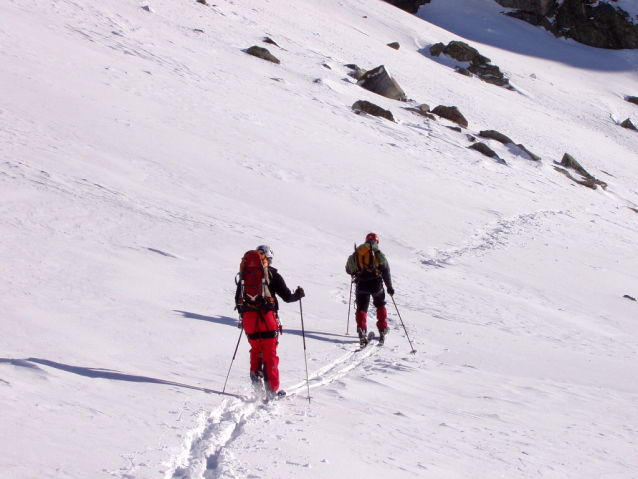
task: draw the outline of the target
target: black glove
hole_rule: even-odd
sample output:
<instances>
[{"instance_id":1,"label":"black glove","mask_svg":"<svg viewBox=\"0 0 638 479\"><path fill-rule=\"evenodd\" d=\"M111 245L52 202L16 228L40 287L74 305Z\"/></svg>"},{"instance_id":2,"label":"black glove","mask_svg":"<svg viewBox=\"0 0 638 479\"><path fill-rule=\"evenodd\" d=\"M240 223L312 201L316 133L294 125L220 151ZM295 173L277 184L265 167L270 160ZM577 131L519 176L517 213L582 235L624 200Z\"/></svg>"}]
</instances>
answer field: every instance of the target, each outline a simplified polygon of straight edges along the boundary
<instances>
[{"instance_id":1,"label":"black glove","mask_svg":"<svg viewBox=\"0 0 638 479\"><path fill-rule=\"evenodd\" d=\"M388 294L391 296L393 296L395 291L394 292L394 288L392 286L388 286L387 289Z\"/></svg>"},{"instance_id":2,"label":"black glove","mask_svg":"<svg viewBox=\"0 0 638 479\"><path fill-rule=\"evenodd\" d=\"M301 299L301 298L305 297L305 293L302 287L298 286L295 292L297 299Z\"/></svg>"}]
</instances>

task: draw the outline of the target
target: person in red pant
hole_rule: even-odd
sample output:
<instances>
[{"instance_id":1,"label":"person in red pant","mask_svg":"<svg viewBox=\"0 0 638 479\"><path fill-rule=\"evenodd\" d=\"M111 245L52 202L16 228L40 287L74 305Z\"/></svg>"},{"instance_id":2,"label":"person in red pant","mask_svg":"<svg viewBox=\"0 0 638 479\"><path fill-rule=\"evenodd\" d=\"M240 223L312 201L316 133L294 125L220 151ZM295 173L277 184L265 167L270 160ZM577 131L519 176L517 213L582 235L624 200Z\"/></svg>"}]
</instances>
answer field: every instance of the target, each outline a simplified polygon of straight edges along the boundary
<instances>
[{"instance_id":1,"label":"person in red pant","mask_svg":"<svg viewBox=\"0 0 638 479\"><path fill-rule=\"evenodd\" d=\"M280 382L278 365L279 361L277 354L278 338L282 331L282 328L278 313L279 307L277 296L287 303L298 301L305 296L304 289L298 286L293 294L276 268L272 267L273 255L272 249L266 245L261 245L256 248L267 259L267 268L265 282L266 306L257 310L253 310L248 307L242 296L242 285L240 281L237 286L236 299L237 308L241 316L241 325L246 333L251 346L250 355L250 376L254 385L260 384L260 378L263 378L269 395L285 396L285 391L279 391Z\"/></svg>"},{"instance_id":2,"label":"person in red pant","mask_svg":"<svg viewBox=\"0 0 638 479\"><path fill-rule=\"evenodd\" d=\"M391 297L394 293L388 260L378 247L379 239L375 233L369 233L366 237L365 243L355 248L355 252L349 257L346 266L346 272L351 275L356 286L356 315L355 315L360 342L362 348L368 344L367 331L367 313L371 297L376 310L377 321L376 325L380 336L379 343L383 344L389 331L387 321L387 312L385 298L384 283Z\"/></svg>"}]
</instances>

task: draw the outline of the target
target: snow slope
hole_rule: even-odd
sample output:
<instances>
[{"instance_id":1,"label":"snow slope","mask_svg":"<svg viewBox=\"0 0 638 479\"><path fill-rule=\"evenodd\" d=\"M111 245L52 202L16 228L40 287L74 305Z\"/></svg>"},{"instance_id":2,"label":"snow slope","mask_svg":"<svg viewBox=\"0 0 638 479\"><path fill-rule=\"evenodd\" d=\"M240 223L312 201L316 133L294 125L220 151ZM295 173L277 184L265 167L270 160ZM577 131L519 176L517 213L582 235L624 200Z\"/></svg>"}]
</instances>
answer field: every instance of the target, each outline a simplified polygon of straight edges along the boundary
<instances>
[{"instance_id":1,"label":"snow slope","mask_svg":"<svg viewBox=\"0 0 638 479\"><path fill-rule=\"evenodd\" d=\"M80 2L73 0L8 1L0 4L0 292L2 334L0 338L0 476L8 478L117 477L121 478L322 477L514 477L629 478L638 476L637 304L623 295L638 296L638 163L638 134L617 126L626 117L638 124L638 110L623 97L638 94L638 51L603 51L556 39L543 30L499 14L502 8L490 0L435 0L414 17L379 0L309 0L189 2L176 0ZM308 401L299 305L282 305L283 334L280 343L282 385L292 397L265 407L243 399L249 393L247 341L241 341L224 396L221 392L239 335L233 309L234 279L242 253L265 242L274 248L276 265L290 286L302 285L311 405ZM349 279L342 269L353 245L373 229L392 266L397 305L417 352L414 356L393 305L389 305L391 332L385 347L356 352L353 317L347 326ZM428 55L429 44L466 39L510 76L514 92L459 75ZM352 62L367 70L384 63L413 101L404 105L361 89L344 66ZM508 164L502 165L470 149L467 135L495 128L543 158L538 164L517 149L486 141ZM594 191L577 185L552 168L567 151L610 187ZM470 122L467 131L455 132L446 120L430 121L402 108L420 104L457 106ZM392 111L397 123L351 112L355 100L368 100ZM251 45L265 46L283 62L278 66L243 53ZM399 40L398 52L385 45ZM270 36L280 48L262 42Z\"/></svg>"}]
</instances>

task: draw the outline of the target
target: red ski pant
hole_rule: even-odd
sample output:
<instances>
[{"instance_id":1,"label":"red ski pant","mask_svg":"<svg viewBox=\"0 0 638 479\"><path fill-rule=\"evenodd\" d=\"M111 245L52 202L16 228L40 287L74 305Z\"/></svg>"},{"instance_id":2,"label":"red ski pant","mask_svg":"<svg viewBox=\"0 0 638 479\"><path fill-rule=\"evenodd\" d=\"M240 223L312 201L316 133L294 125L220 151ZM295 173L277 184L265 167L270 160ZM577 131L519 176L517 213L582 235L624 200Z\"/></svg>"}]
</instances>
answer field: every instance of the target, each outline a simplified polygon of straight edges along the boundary
<instances>
[{"instance_id":1,"label":"red ski pant","mask_svg":"<svg viewBox=\"0 0 638 479\"><path fill-rule=\"evenodd\" d=\"M277 391L280 385L278 365L279 359L276 352L278 344L278 340L275 334L279 330L274 311L249 311L243 313L243 327L248 337L248 340L251 346L250 355L250 372L257 372L262 364L270 387L273 391Z\"/></svg>"},{"instance_id":2,"label":"red ski pant","mask_svg":"<svg viewBox=\"0 0 638 479\"><path fill-rule=\"evenodd\" d=\"M377 321L376 325L379 330L388 328L387 317L387 310L385 306L385 293L383 289L378 293L370 295L372 294L365 292L357 292L356 297L356 313L355 318L357 323L357 327L364 330L367 330L367 312L369 305L371 295L372 297L373 304L376 308Z\"/></svg>"}]
</instances>

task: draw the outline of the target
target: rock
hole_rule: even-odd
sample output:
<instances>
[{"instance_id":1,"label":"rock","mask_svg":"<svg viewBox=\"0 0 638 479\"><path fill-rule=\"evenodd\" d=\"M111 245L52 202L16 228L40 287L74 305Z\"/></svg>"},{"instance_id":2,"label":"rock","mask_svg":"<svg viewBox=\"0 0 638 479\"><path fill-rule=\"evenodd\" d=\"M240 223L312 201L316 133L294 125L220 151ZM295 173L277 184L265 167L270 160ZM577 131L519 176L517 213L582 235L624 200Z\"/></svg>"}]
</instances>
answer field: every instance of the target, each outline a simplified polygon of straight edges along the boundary
<instances>
[{"instance_id":1,"label":"rock","mask_svg":"<svg viewBox=\"0 0 638 479\"><path fill-rule=\"evenodd\" d=\"M629 96L624 99L629 102L638 105L638 97L633 96Z\"/></svg>"},{"instance_id":2,"label":"rock","mask_svg":"<svg viewBox=\"0 0 638 479\"><path fill-rule=\"evenodd\" d=\"M329 70L333 70L332 69L328 64L324 63L323 62L322 66L327 69Z\"/></svg>"},{"instance_id":3,"label":"rock","mask_svg":"<svg viewBox=\"0 0 638 479\"><path fill-rule=\"evenodd\" d=\"M446 46L442 43L436 43L430 47L430 54L433 56L438 57L444 51L445 47Z\"/></svg>"},{"instance_id":4,"label":"rock","mask_svg":"<svg viewBox=\"0 0 638 479\"><path fill-rule=\"evenodd\" d=\"M487 138L490 138L500 142L504 144L514 143L510 138L494 130L487 130L483 131L480 131L479 136Z\"/></svg>"},{"instance_id":5,"label":"rock","mask_svg":"<svg viewBox=\"0 0 638 479\"><path fill-rule=\"evenodd\" d=\"M152 12L152 10L150 6L149 5L145 5L141 7L143 8L142 9L146 10L148 12Z\"/></svg>"},{"instance_id":6,"label":"rock","mask_svg":"<svg viewBox=\"0 0 638 479\"><path fill-rule=\"evenodd\" d=\"M352 105L352 109L357 113L362 112L375 116L384 118L390 121L394 122L393 116L391 112L380 107L370 102L363 100L359 100Z\"/></svg>"},{"instance_id":7,"label":"rock","mask_svg":"<svg viewBox=\"0 0 638 479\"><path fill-rule=\"evenodd\" d=\"M429 112L430 110L430 106L427 104L421 104L419 107L420 110L424 112Z\"/></svg>"},{"instance_id":8,"label":"rock","mask_svg":"<svg viewBox=\"0 0 638 479\"><path fill-rule=\"evenodd\" d=\"M517 144L516 146L522 150L524 152L534 161L541 161L541 158L530 151L522 144Z\"/></svg>"},{"instance_id":9,"label":"rock","mask_svg":"<svg viewBox=\"0 0 638 479\"><path fill-rule=\"evenodd\" d=\"M400 44L397 42L393 42L386 45L396 50L399 50L400 48Z\"/></svg>"},{"instance_id":10,"label":"rock","mask_svg":"<svg viewBox=\"0 0 638 479\"><path fill-rule=\"evenodd\" d=\"M456 106L444 106L440 105L432 110L432 113L466 127L468 126L468 122Z\"/></svg>"},{"instance_id":11,"label":"rock","mask_svg":"<svg viewBox=\"0 0 638 479\"><path fill-rule=\"evenodd\" d=\"M197 0L197 3L204 4L202 5L207 5L207 1L205 0Z\"/></svg>"},{"instance_id":12,"label":"rock","mask_svg":"<svg viewBox=\"0 0 638 479\"><path fill-rule=\"evenodd\" d=\"M635 300L637 299L629 295L625 295L622 297L629 299L633 301L637 301Z\"/></svg>"},{"instance_id":13,"label":"rock","mask_svg":"<svg viewBox=\"0 0 638 479\"><path fill-rule=\"evenodd\" d=\"M431 0L386 0L386 2L396 6L401 9L413 14L417 13L420 7L425 4L430 3Z\"/></svg>"},{"instance_id":14,"label":"rock","mask_svg":"<svg viewBox=\"0 0 638 479\"><path fill-rule=\"evenodd\" d=\"M497 154L490 148L485 143L479 142L478 143L474 143L470 146L467 148L473 149L478 151L484 155L491 158L499 158Z\"/></svg>"},{"instance_id":15,"label":"rock","mask_svg":"<svg viewBox=\"0 0 638 479\"><path fill-rule=\"evenodd\" d=\"M611 2L607 2L588 0L563 0L559 2L554 0L496 0L500 5L518 10L506 14L534 24L542 26L558 37L571 38L578 42L594 47L611 49L638 48L638 26L623 9Z\"/></svg>"},{"instance_id":16,"label":"rock","mask_svg":"<svg viewBox=\"0 0 638 479\"><path fill-rule=\"evenodd\" d=\"M395 80L394 80L386 69L384 65L378 67L365 73L358 82L361 87L385 97L396 100L402 101L406 101L407 98L404 92Z\"/></svg>"},{"instance_id":17,"label":"rock","mask_svg":"<svg viewBox=\"0 0 638 479\"><path fill-rule=\"evenodd\" d=\"M468 140L468 141L473 142L477 141L477 138L472 135L468 134L466 135Z\"/></svg>"},{"instance_id":18,"label":"rock","mask_svg":"<svg viewBox=\"0 0 638 479\"><path fill-rule=\"evenodd\" d=\"M457 61L470 64L467 68L459 66L456 67L456 71L467 76L476 75L483 81L500 86L509 86L509 81L500 70L498 66L491 64L491 60L478 52L479 51L464 42L458 41L452 41L446 46L440 43L430 46L430 54L438 57L442 53Z\"/></svg>"},{"instance_id":19,"label":"rock","mask_svg":"<svg viewBox=\"0 0 638 479\"><path fill-rule=\"evenodd\" d=\"M566 169L555 167L555 169L568 177L577 183L595 190L600 185L603 189L607 189L607 183L597 179L587 172L572 156L567 153L565 153L560 164L566 168ZM570 169L579 174L584 179L580 180L574 178L567 169Z\"/></svg>"},{"instance_id":20,"label":"rock","mask_svg":"<svg viewBox=\"0 0 638 479\"><path fill-rule=\"evenodd\" d=\"M269 37L264 37L263 40L264 43L266 43L274 45L278 47L280 46L273 40Z\"/></svg>"},{"instance_id":21,"label":"rock","mask_svg":"<svg viewBox=\"0 0 638 479\"><path fill-rule=\"evenodd\" d=\"M412 112L419 115L427 118L431 120L436 120L436 117L428 112L421 109L422 108L418 108L406 107L408 108L404 108L404 109Z\"/></svg>"},{"instance_id":22,"label":"rock","mask_svg":"<svg viewBox=\"0 0 638 479\"><path fill-rule=\"evenodd\" d=\"M359 67L355 64L349 64L345 65L345 66L353 71L351 75L357 80L360 80L367 72L367 70L365 70Z\"/></svg>"},{"instance_id":23,"label":"rock","mask_svg":"<svg viewBox=\"0 0 638 479\"><path fill-rule=\"evenodd\" d=\"M628 118L619 125L623 127L624 128L632 130L637 131L638 131L638 128L633 124L629 118Z\"/></svg>"},{"instance_id":24,"label":"rock","mask_svg":"<svg viewBox=\"0 0 638 479\"><path fill-rule=\"evenodd\" d=\"M461 133L463 131L461 127L459 127L447 126L448 129Z\"/></svg>"},{"instance_id":25,"label":"rock","mask_svg":"<svg viewBox=\"0 0 638 479\"><path fill-rule=\"evenodd\" d=\"M270 53L268 49L257 46L253 46L246 50L248 54L280 65L280 61Z\"/></svg>"}]
</instances>

